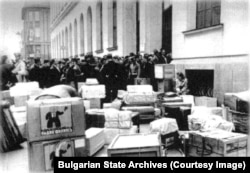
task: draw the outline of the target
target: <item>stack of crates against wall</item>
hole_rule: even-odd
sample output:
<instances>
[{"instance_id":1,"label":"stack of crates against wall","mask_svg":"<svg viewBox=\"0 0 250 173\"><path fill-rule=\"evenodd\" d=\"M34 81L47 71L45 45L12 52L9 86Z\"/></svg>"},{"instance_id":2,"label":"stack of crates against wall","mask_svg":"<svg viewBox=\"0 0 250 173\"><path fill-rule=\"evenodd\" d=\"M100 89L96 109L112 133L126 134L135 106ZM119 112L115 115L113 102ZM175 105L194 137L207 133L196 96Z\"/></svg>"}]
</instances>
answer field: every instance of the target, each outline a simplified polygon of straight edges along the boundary
<instances>
[{"instance_id":1,"label":"stack of crates against wall","mask_svg":"<svg viewBox=\"0 0 250 173\"><path fill-rule=\"evenodd\" d=\"M30 171L37 171L48 172L53 171L54 165L54 157L82 157L86 156L85 131L85 113L84 109L83 100L80 98L74 97L76 98L69 98L53 99L45 100L27 101L27 133L28 143L29 161L29 165Z\"/></svg>"},{"instance_id":2,"label":"stack of crates against wall","mask_svg":"<svg viewBox=\"0 0 250 173\"><path fill-rule=\"evenodd\" d=\"M247 155L247 135L239 133L235 133L219 130L214 130L216 131L204 132L193 132L189 133L189 137L187 146L187 156L194 157L246 157Z\"/></svg>"},{"instance_id":3,"label":"stack of crates against wall","mask_svg":"<svg viewBox=\"0 0 250 173\"><path fill-rule=\"evenodd\" d=\"M155 67L155 78L157 79L158 91L159 92L164 92L173 91L174 86L175 70L175 65L171 64L156 64Z\"/></svg>"},{"instance_id":4,"label":"stack of crates against wall","mask_svg":"<svg viewBox=\"0 0 250 173\"><path fill-rule=\"evenodd\" d=\"M238 132L247 134L249 131L249 102L244 101L235 96L235 93L225 93L224 96L224 105L228 108L227 115L227 120L233 122L235 127L235 132ZM246 94L250 94L248 93L246 92Z\"/></svg>"},{"instance_id":5,"label":"stack of crates against wall","mask_svg":"<svg viewBox=\"0 0 250 173\"><path fill-rule=\"evenodd\" d=\"M79 92L81 96L85 101L85 104L87 108L92 109L96 108L99 109L101 108L101 99L105 98L106 96L106 94L105 85L99 85L96 79L87 79L86 83L80 87Z\"/></svg>"}]
</instances>

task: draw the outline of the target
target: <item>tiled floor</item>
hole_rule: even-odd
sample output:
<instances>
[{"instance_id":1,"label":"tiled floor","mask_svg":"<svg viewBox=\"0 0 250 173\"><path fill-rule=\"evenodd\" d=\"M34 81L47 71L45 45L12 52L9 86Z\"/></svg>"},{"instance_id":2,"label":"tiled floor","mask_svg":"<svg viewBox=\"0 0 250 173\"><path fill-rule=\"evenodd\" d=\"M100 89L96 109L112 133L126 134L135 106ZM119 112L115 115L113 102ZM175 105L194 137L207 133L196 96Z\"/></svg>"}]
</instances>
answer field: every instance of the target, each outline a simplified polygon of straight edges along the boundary
<instances>
[{"instance_id":1,"label":"tiled floor","mask_svg":"<svg viewBox=\"0 0 250 173\"><path fill-rule=\"evenodd\" d=\"M27 142L25 142L21 144L21 148L14 151L9 152L5 153L0 153L0 173L24 173L29 172L28 165L28 155ZM95 157L107 157L107 147L109 146L104 146L99 152L95 154ZM167 157L182 157L181 153L176 150L169 150L168 153ZM147 124L143 124L145 125L141 125L140 130L141 128L141 133L147 133L149 130L149 125Z\"/></svg>"}]
</instances>

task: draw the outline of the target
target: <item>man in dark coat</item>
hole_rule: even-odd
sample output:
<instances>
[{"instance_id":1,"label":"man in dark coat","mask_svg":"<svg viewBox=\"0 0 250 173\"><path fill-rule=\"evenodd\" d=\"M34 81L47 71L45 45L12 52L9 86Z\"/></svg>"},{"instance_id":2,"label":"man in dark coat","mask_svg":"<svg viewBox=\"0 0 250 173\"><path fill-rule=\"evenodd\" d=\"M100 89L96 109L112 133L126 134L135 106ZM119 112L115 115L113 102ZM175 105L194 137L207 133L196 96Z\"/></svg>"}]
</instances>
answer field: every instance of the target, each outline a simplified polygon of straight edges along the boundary
<instances>
[{"instance_id":1,"label":"man in dark coat","mask_svg":"<svg viewBox=\"0 0 250 173\"><path fill-rule=\"evenodd\" d=\"M50 71L49 60L44 60L44 63L41 68L41 88L46 88L50 87L49 74Z\"/></svg>"},{"instance_id":2,"label":"man in dark coat","mask_svg":"<svg viewBox=\"0 0 250 173\"><path fill-rule=\"evenodd\" d=\"M112 60L112 55L110 54L108 55L107 56L107 63L102 70L105 83L106 91L106 97L105 101L110 102L117 97L118 88L117 83L118 76L117 73L117 67L116 63Z\"/></svg>"},{"instance_id":3,"label":"man in dark coat","mask_svg":"<svg viewBox=\"0 0 250 173\"><path fill-rule=\"evenodd\" d=\"M39 60L38 58L34 60L34 63L29 72L29 80L32 81L36 81L38 82L40 87L42 87L41 77L42 77L40 65L40 58Z\"/></svg>"},{"instance_id":4,"label":"man in dark coat","mask_svg":"<svg viewBox=\"0 0 250 173\"><path fill-rule=\"evenodd\" d=\"M54 60L51 60L50 65L49 77L50 85L51 86L59 85L60 84L61 74L59 67L57 65Z\"/></svg>"}]
</instances>

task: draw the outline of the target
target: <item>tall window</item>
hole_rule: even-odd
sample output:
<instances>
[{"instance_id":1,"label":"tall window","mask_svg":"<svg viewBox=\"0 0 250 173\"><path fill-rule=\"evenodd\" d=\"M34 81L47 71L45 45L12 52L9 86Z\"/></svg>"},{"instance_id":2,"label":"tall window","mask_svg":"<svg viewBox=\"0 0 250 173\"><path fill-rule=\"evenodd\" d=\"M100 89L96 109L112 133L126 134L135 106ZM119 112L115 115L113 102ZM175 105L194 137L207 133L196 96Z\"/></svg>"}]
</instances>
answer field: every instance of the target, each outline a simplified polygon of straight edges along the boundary
<instances>
[{"instance_id":1,"label":"tall window","mask_svg":"<svg viewBox=\"0 0 250 173\"><path fill-rule=\"evenodd\" d=\"M66 26L65 33L65 46L66 58L70 57L69 56L69 52L68 54L69 48L68 44L69 46L68 36L68 29Z\"/></svg>"},{"instance_id":2,"label":"tall window","mask_svg":"<svg viewBox=\"0 0 250 173\"><path fill-rule=\"evenodd\" d=\"M59 33L59 59L62 58L62 52L61 39L61 33Z\"/></svg>"},{"instance_id":3,"label":"tall window","mask_svg":"<svg viewBox=\"0 0 250 173\"><path fill-rule=\"evenodd\" d=\"M87 41L88 41L87 43L88 53L92 53L92 12L90 7L89 6L87 13Z\"/></svg>"},{"instance_id":4,"label":"tall window","mask_svg":"<svg viewBox=\"0 0 250 173\"><path fill-rule=\"evenodd\" d=\"M115 0L113 3L113 45L114 47L117 46L117 4Z\"/></svg>"},{"instance_id":5,"label":"tall window","mask_svg":"<svg viewBox=\"0 0 250 173\"><path fill-rule=\"evenodd\" d=\"M219 0L197 0L197 12L196 23L196 27L197 29L204 28L220 24L221 3L221 1Z\"/></svg>"},{"instance_id":6,"label":"tall window","mask_svg":"<svg viewBox=\"0 0 250 173\"><path fill-rule=\"evenodd\" d=\"M103 49L103 33L102 24L103 26L102 17L102 4L100 1L97 5L96 18L96 28L97 32L96 30L97 35L96 39L98 40L96 40L97 46L96 44L97 48L97 52Z\"/></svg>"},{"instance_id":7,"label":"tall window","mask_svg":"<svg viewBox=\"0 0 250 173\"><path fill-rule=\"evenodd\" d=\"M83 14L81 14L80 19L80 48L81 54L84 54L84 21Z\"/></svg>"},{"instance_id":8,"label":"tall window","mask_svg":"<svg viewBox=\"0 0 250 173\"><path fill-rule=\"evenodd\" d=\"M69 30L69 55L72 56L73 56L73 51L72 38L72 26L70 23Z\"/></svg>"},{"instance_id":9,"label":"tall window","mask_svg":"<svg viewBox=\"0 0 250 173\"><path fill-rule=\"evenodd\" d=\"M77 21L75 18L74 27L74 44L75 52L74 52L77 57L78 54L78 39L77 26Z\"/></svg>"},{"instance_id":10,"label":"tall window","mask_svg":"<svg viewBox=\"0 0 250 173\"><path fill-rule=\"evenodd\" d=\"M113 2L109 4L109 10L108 8L109 12L108 11L109 15L109 23L108 21L109 28L108 26L109 30L109 38L108 36L109 45L110 49L111 47L113 48L117 47L117 5L116 1L113 1Z\"/></svg>"}]
</instances>

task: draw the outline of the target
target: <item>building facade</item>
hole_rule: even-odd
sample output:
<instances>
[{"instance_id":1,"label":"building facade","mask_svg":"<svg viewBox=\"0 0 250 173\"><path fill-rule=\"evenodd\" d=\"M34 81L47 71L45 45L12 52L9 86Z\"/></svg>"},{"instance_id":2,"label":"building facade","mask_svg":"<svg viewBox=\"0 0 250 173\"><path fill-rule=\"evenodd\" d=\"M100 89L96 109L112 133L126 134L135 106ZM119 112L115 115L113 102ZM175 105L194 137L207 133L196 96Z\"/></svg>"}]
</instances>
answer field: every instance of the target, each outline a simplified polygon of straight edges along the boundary
<instances>
[{"instance_id":1,"label":"building facade","mask_svg":"<svg viewBox=\"0 0 250 173\"><path fill-rule=\"evenodd\" d=\"M50 2L51 10L51 31L52 53L52 57L58 59L68 57L80 57L89 53L91 53L96 56L102 56L109 53L116 55L125 56L132 52L151 52L155 49L160 49L162 46L162 26L164 1L130 0L125 1L111 0L79 0L77 1L62 1L58 2L54 1ZM168 28L169 31L172 28Z\"/></svg>"},{"instance_id":2,"label":"building facade","mask_svg":"<svg viewBox=\"0 0 250 173\"><path fill-rule=\"evenodd\" d=\"M219 104L223 103L224 93L246 91L249 87L249 41L248 37L249 22L249 2L246 0L241 0L233 2L230 0L128 0L79 0L77 1L69 1L51 2L51 29L52 57L57 59L69 57L80 57L89 53L101 57L109 53L115 55L126 56L131 52L152 53L154 49L164 48L167 53L172 53L173 64L176 64L176 71L184 73L188 77L191 91L191 94L198 96L212 96L218 98Z\"/></svg>"},{"instance_id":3,"label":"building facade","mask_svg":"<svg viewBox=\"0 0 250 173\"><path fill-rule=\"evenodd\" d=\"M237 92L245 91L249 89L249 20L249 2L246 0L233 1L229 0L190 0L188 1L172 1L172 19L173 23L172 28L172 46L173 63L176 64L177 71L181 71L186 74L187 77L192 90L198 95L204 95L213 96L218 98L219 104L223 103L224 97L224 93Z\"/></svg>"},{"instance_id":4,"label":"building facade","mask_svg":"<svg viewBox=\"0 0 250 173\"><path fill-rule=\"evenodd\" d=\"M22 10L23 28L22 40L23 44L23 53L25 58L41 58L42 60L51 58L50 49L51 51L50 44L50 32L49 28L50 24L50 14L49 3L37 3L27 2L24 6Z\"/></svg>"}]
</instances>

